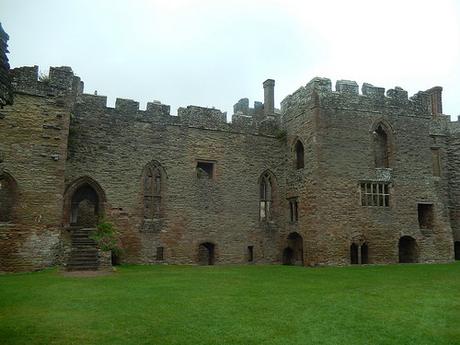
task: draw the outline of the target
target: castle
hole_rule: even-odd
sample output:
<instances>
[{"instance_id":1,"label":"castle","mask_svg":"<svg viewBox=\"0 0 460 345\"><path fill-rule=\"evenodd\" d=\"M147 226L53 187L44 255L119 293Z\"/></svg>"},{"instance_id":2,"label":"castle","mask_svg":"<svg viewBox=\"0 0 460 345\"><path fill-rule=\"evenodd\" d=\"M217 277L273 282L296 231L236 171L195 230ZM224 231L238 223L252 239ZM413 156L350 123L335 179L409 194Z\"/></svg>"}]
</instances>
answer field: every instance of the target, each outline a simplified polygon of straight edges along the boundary
<instances>
[{"instance_id":1,"label":"castle","mask_svg":"<svg viewBox=\"0 0 460 345\"><path fill-rule=\"evenodd\" d=\"M83 84L69 67L50 68L48 78L38 79L38 66L9 70L14 97L12 105L6 104L0 111L0 271L29 271L60 264L72 269L93 269L101 265L101 259L86 233L104 216L119 229L123 253L112 261L127 263L214 264L279 263L311 266L320 265L376 264L407 262L450 262L460 255L460 125L442 114L442 88L436 87L409 97L406 91L398 87L388 90L365 83L360 92L356 82L339 80L333 90L329 79L315 78L282 101L280 111L274 108L274 79L263 82L264 102L255 102L252 109L245 97L235 104L231 123L226 122L226 114L216 109L193 106L178 109L177 117L171 115L169 106L156 101L147 104L146 110L140 110L137 101L117 98L114 109L106 106L107 97L83 93Z\"/></svg>"}]
</instances>

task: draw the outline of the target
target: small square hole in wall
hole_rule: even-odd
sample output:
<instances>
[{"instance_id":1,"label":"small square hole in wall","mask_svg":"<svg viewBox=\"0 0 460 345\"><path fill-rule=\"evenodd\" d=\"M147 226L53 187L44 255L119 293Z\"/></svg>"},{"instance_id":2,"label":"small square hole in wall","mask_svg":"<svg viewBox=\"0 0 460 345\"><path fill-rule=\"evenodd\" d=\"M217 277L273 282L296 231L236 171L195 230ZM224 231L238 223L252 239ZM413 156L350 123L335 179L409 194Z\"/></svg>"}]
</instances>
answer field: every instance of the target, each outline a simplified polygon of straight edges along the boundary
<instances>
[{"instance_id":1,"label":"small square hole in wall","mask_svg":"<svg viewBox=\"0 0 460 345\"><path fill-rule=\"evenodd\" d=\"M212 179L214 176L214 162L204 161L198 161L197 163L196 170L198 179L199 178L205 178Z\"/></svg>"}]
</instances>

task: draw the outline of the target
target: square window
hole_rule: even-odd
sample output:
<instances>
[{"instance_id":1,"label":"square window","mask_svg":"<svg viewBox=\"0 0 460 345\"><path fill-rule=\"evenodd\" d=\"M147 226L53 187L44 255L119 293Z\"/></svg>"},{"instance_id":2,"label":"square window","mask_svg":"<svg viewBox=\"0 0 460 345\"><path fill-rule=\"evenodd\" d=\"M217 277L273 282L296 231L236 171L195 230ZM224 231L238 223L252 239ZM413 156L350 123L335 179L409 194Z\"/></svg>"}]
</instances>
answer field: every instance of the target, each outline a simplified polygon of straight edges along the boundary
<instances>
[{"instance_id":1,"label":"square window","mask_svg":"<svg viewBox=\"0 0 460 345\"><path fill-rule=\"evenodd\" d=\"M214 176L214 162L206 161L198 161L196 166L197 176L199 178L205 178L212 179Z\"/></svg>"}]
</instances>

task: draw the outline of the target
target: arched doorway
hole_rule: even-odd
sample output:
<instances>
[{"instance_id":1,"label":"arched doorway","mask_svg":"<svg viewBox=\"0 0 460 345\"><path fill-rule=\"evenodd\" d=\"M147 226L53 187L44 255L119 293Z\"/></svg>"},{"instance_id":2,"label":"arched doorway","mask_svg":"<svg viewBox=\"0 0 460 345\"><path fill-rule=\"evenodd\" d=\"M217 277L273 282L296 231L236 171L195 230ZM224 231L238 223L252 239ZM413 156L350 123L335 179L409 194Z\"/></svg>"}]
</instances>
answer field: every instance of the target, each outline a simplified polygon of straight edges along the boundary
<instances>
[{"instance_id":1,"label":"arched doorway","mask_svg":"<svg viewBox=\"0 0 460 345\"><path fill-rule=\"evenodd\" d=\"M409 236L404 236L399 239L399 262L402 263L413 263L417 262L417 247L416 240L413 238Z\"/></svg>"},{"instance_id":2,"label":"arched doorway","mask_svg":"<svg viewBox=\"0 0 460 345\"><path fill-rule=\"evenodd\" d=\"M455 260L460 260L460 241L455 241L454 244L454 250L455 256Z\"/></svg>"},{"instance_id":3,"label":"arched doorway","mask_svg":"<svg viewBox=\"0 0 460 345\"><path fill-rule=\"evenodd\" d=\"M92 227L96 225L98 221L99 213L99 198L95 190L88 184L84 184L78 188L75 192L72 197L71 206L71 225Z\"/></svg>"},{"instance_id":4,"label":"arched doorway","mask_svg":"<svg viewBox=\"0 0 460 345\"><path fill-rule=\"evenodd\" d=\"M13 220L14 207L15 207L17 200L16 189L17 191L15 180L8 174L4 173L0 175L0 222L9 222Z\"/></svg>"},{"instance_id":5,"label":"arched doorway","mask_svg":"<svg viewBox=\"0 0 460 345\"><path fill-rule=\"evenodd\" d=\"M213 243L209 242L204 242L206 243L202 243L199 245L198 254L198 263L201 265L214 265L215 261L215 246Z\"/></svg>"},{"instance_id":6,"label":"arched doorway","mask_svg":"<svg viewBox=\"0 0 460 345\"><path fill-rule=\"evenodd\" d=\"M68 225L82 227L94 227L98 222L99 218L104 215L105 193L98 183L90 178L85 176L78 179L68 186L65 193L64 206L64 223L67 227Z\"/></svg>"},{"instance_id":7,"label":"arched doorway","mask_svg":"<svg viewBox=\"0 0 460 345\"><path fill-rule=\"evenodd\" d=\"M296 232L288 234L287 241L287 247L284 248L282 257L282 261L284 265L303 265L303 240L301 235Z\"/></svg>"}]
</instances>

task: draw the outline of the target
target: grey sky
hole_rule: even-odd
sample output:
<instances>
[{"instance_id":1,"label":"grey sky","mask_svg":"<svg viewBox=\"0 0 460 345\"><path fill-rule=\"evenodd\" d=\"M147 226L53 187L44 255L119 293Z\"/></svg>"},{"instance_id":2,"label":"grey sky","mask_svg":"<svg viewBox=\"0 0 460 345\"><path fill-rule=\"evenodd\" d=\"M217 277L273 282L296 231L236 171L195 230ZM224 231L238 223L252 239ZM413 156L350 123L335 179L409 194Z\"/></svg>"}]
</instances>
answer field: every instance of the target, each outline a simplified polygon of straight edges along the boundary
<instances>
[{"instance_id":1,"label":"grey sky","mask_svg":"<svg viewBox=\"0 0 460 345\"><path fill-rule=\"evenodd\" d=\"M389 88L400 85L411 94L437 85L444 86L444 113L456 117L460 112L460 4L454 0L416 1L409 0L363 1L300 1L292 0L236 1L183 0L155 1L42 1L0 0L0 20L10 36L9 56L12 67L37 64L44 73L51 66L69 65L85 83L85 92L107 95L112 106L116 97L138 100L144 109L147 101L157 100L171 105L173 115L179 106L194 105L215 107L232 114L233 105L239 98L248 97L250 101L263 100L262 82L269 77L276 80L275 94L277 107L282 99L316 76L338 79L349 79Z\"/></svg>"}]
</instances>

